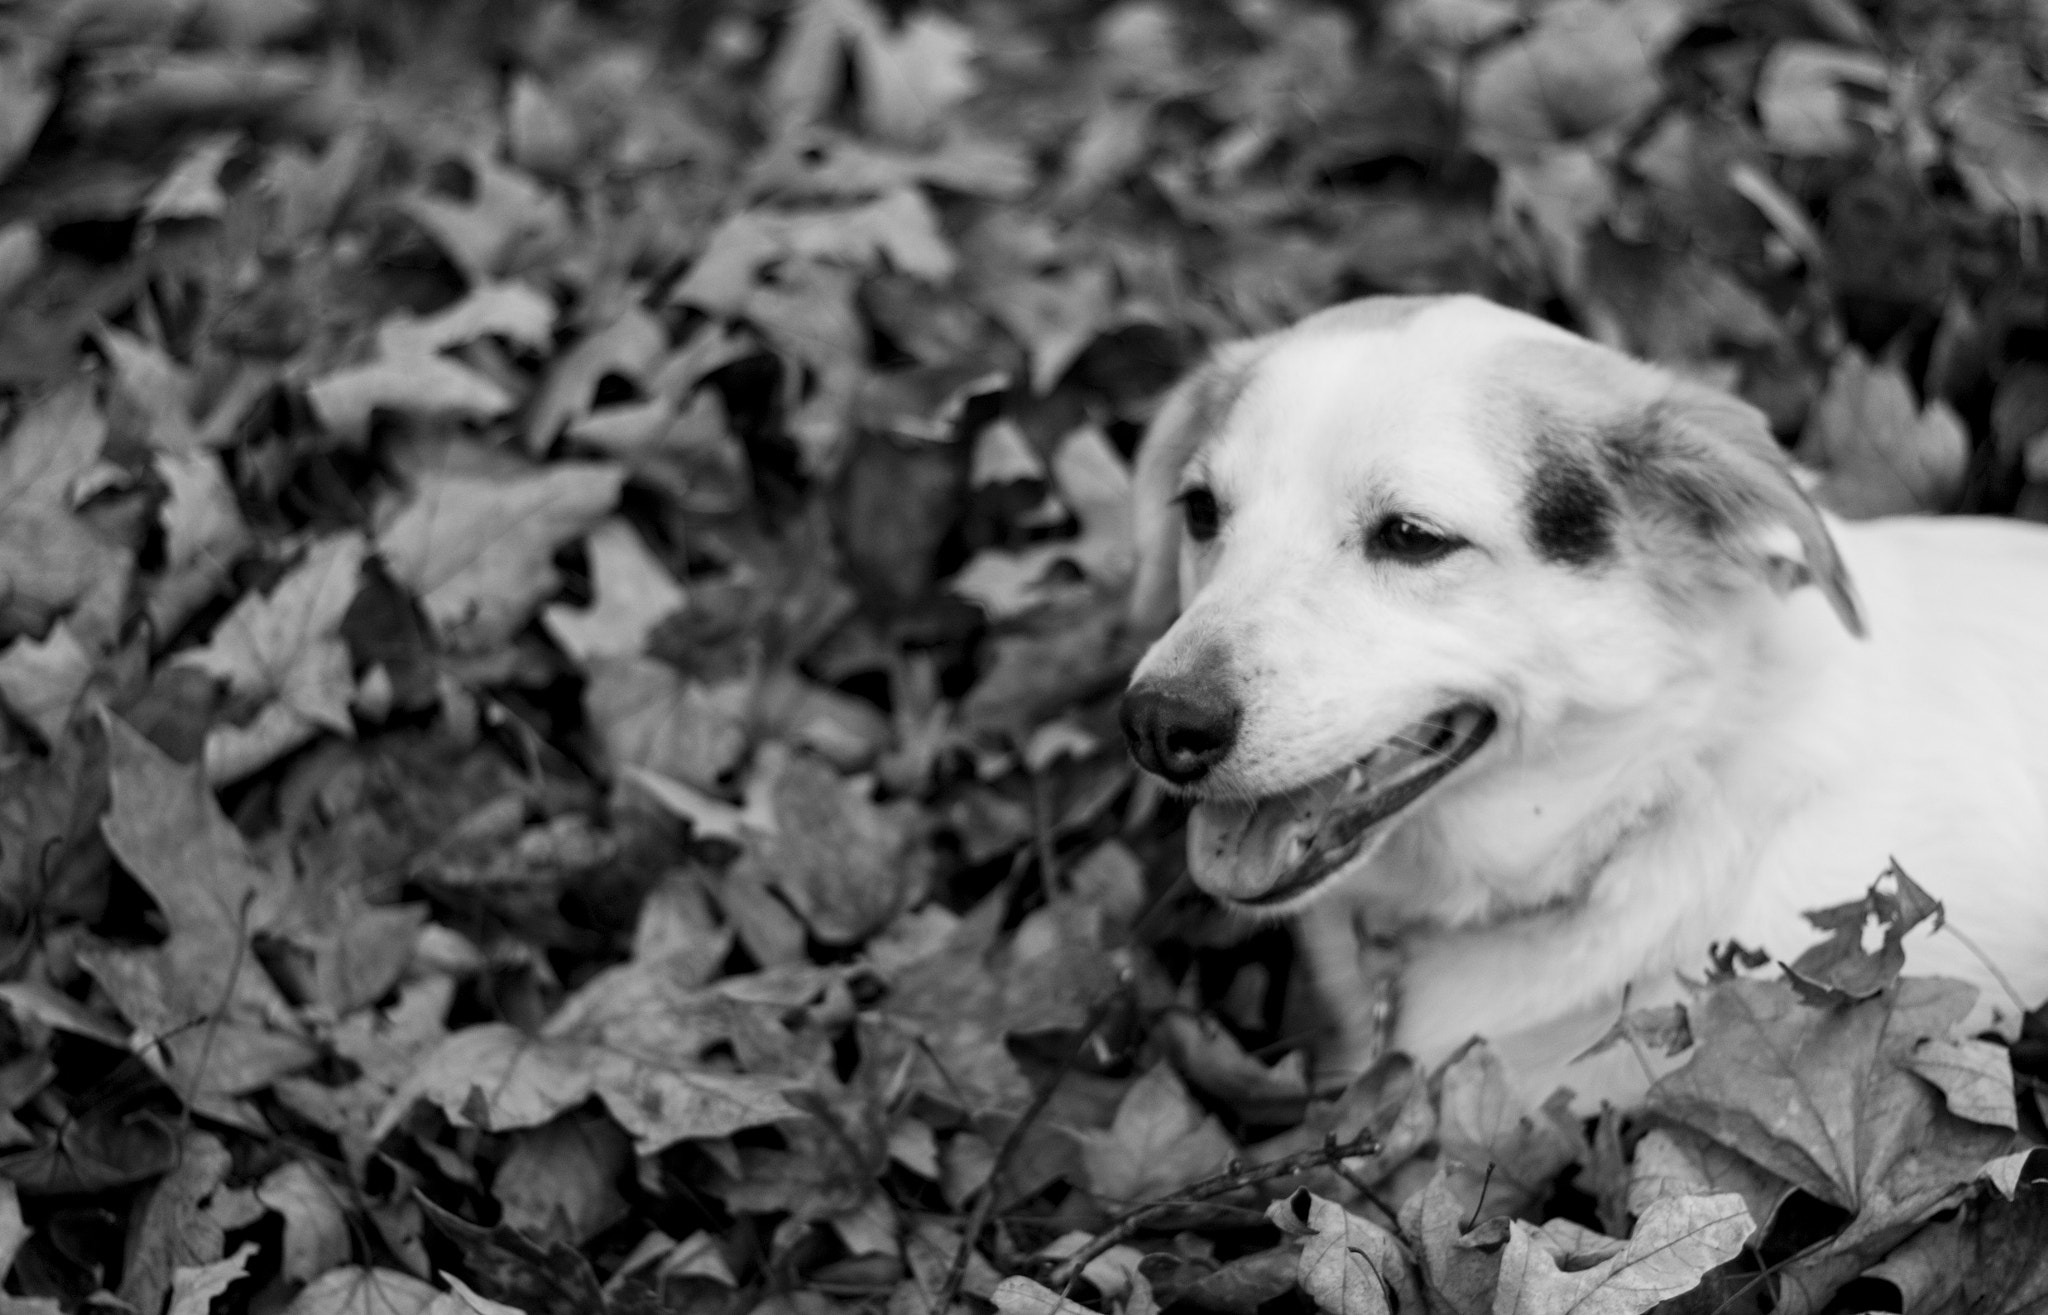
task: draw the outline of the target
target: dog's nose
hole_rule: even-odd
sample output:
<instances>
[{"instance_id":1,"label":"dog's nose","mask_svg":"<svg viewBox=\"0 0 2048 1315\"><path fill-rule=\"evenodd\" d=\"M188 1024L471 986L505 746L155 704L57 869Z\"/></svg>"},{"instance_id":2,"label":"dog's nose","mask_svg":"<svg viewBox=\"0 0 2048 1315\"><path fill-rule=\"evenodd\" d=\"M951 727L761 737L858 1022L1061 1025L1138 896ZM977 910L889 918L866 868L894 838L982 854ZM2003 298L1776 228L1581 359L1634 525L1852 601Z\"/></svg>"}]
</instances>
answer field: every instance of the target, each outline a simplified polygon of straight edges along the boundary
<instances>
[{"instance_id":1,"label":"dog's nose","mask_svg":"<svg viewBox=\"0 0 2048 1315\"><path fill-rule=\"evenodd\" d=\"M1122 699L1119 716L1122 730L1132 755L1143 768L1176 784L1192 784L1204 776L1229 753L1236 739L1241 709L1224 691L1206 683L1184 686L1138 684L1130 689Z\"/></svg>"}]
</instances>

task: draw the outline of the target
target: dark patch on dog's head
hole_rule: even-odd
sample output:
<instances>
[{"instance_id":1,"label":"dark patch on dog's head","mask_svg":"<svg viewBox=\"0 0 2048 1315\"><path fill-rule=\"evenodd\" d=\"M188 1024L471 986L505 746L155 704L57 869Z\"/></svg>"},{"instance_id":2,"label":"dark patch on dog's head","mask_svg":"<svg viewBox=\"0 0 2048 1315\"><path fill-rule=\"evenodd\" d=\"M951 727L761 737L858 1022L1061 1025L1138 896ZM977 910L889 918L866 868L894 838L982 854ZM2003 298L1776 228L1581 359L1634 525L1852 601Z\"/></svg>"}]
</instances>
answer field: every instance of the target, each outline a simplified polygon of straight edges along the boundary
<instances>
[{"instance_id":1,"label":"dark patch on dog's head","mask_svg":"<svg viewBox=\"0 0 2048 1315\"><path fill-rule=\"evenodd\" d=\"M1577 568L1590 567L1609 558L1614 550L1615 501L1593 467L1569 451L1551 448L1539 455L1524 502L1534 545L1544 559Z\"/></svg>"}]
</instances>

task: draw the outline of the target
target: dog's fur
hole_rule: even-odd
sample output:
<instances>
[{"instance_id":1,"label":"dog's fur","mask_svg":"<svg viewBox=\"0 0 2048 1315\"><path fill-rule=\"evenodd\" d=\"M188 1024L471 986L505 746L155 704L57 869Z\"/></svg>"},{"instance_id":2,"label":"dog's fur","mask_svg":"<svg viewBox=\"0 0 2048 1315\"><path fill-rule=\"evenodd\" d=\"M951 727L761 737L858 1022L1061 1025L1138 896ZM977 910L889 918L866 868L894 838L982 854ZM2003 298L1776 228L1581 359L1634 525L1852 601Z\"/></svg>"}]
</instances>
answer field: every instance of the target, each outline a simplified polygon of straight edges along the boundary
<instances>
[{"instance_id":1,"label":"dog's fur","mask_svg":"<svg viewBox=\"0 0 2048 1315\"><path fill-rule=\"evenodd\" d=\"M2048 994L2048 531L1976 517L1837 523L1812 507L1758 413L1739 401L1479 298L1374 298L1325 311L1282 333L1220 349L1166 398L1136 465L1140 624L1170 625L1139 664L1132 688L1225 690L1242 717L1229 753L1192 788L1197 813L1327 781L1403 728L1458 698L1483 701L1500 719L1493 737L1316 888L1255 912L1297 914L1316 983L1340 1024L1323 1049L1324 1071L1357 1061L1367 1029L1358 932L1398 936L1404 956L1392 1042L1429 1064L1478 1034L1493 1042L1536 1096L1558 1083L1596 1097L1632 1098L1647 1078L1626 1048L1573 1064L1624 1007L1679 999L1678 975L1703 970L1711 942L1735 940L1788 961L1816 937L1801 911L1856 899L1895 856L2030 1005ZM2010 1026L2019 1009L1994 972L1955 935L1920 933L1909 942L1909 971L1960 976L1981 988L1976 1024ZM1398 512L1469 544L1437 562L1374 561L1360 546L1376 520ZM1191 853L1194 880L1228 904L1256 898L1270 874ZM1196 484L1214 491L1222 529L1208 544L1189 542L1173 500Z\"/></svg>"}]
</instances>

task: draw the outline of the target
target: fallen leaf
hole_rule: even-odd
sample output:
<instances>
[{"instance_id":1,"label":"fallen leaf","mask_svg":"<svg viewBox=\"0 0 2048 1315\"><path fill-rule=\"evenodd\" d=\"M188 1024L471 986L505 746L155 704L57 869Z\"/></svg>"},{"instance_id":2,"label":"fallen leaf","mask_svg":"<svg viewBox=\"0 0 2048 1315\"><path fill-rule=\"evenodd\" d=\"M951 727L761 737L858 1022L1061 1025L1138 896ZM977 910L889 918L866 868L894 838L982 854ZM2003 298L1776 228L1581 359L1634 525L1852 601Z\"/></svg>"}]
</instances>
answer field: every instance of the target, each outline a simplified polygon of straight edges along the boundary
<instances>
[{"instance_id":1,"label":"fallen leaf","mask_svg":"<svg viewBox=\"0 0 2048 1315\"><path fill-rule=\"evenodd\" d=\"M221 458L213 452L160 453L152 464L169 492L159 512L164 534L164 574L152 585L148 601L149 615L158 635L174 635L228 583L228 575L252 541Z\"/></svg>"},{"instance_id":2,"label":"fallen leaf","mask_svg":"<svg viewBox=\"0 0 2048 1315\"><path fill-rule=\"evenodd\" d=\"M1735 1193L1742 1197L1750 1217L1761 1229L1769 1227L1781 1202L1793 1191L1791 1184L1722 1144L1683 1127L1657 1128L1650 1130L1634 1148L1627 1191L1628 1213L1641 1218L1657 1201L1677 1197L1693 1197Z\"/></svg>"},{"instance_id":3,"label":"fallen leaf","mask_svg":"<svg viewBox=\"0 0 2048 1315\"><path fill-rule=\"evenodd\" d=\"M769 98L779 129L786 133L808 125L826 111L841 89L841 64L849 54L859 81L859 107L863 124L878 135L913 141L938 125L956 103L974 89L976 82L969 65L975 42L966 27L938 14L916 14L895 28L866 0L803 0L769 72Z\"/></svg>"},{"instance_id":4,"label":"fallen leaf","mask_svg":"<svg viewBox=\"0 0 2048 1315\"><path fill-rule=\"evenodd\" d=\"M296 1282L309 1282L348 1260L352 1243L348 1214L350 1195L323 1170L304 1160L292 1160L269 1173L256 1188L256 1197L263 1205L283 1218L283 1237L279 1268L286 1278Z\"/></svg>"},{"instance_id":5,"label":"fallen leaf","mask_svg":"<svg viewBox=\"0 0 2048 1315\"><path fill-rule=\"evenodd\" d=\"M301 1291L289 1307L285 1315L424 1315L442 1294L427 1283L401 1271L357 1266L347 1266L327 1271Z\"/></svg>"},{"instance_id":6,"label":"fallen leaf","mask_svg":"<svg viewBox=\"0 0 2048 1315\"><path fill-rule=\"evenodd\" d=\"M1895 982L1905 966L1904 937L1930 918L1936 931L1942 926L1943 907L1894 862L1871 886L1861 900L1805 913L1806 920L1830 935L1803 952L1785 969L1796 987L1815 1000L1838 1004L1869 998ZM1882 934L1876 950L1866 948L1866 932L1874 925Z\"/></svg>"},{"instance_id":7,"label":"fallen leaf","mask_svg":"<svg viewBox=\"0 0 2048 1315\"><path fill-rule=\"evenodd\" d=\"M516 263L561 243L572 227L563 199L517 169L508 168L483 151L473 151L460 160L474 184L462 200L422 190L402 198L398 206L430 234L474 283L485 283L511 269Z\"/></svg>"},{"instance_id":8,"label":"fallen leaf","mask_svg":"<svg viewBox=\"0 0 2048 1315\"><path fill-rule=\"evenodd\" d=\"M1545 1195L1554 1176L1578 1157L1580 1143L1576 1123L1555 1097L1534 1112L1510 1084L1499 1058L1482 1042L1471 1047L1443 1070L1439 1136L1445 1157L1464 1165L1461 1187L1469 1193L1468 1206L1478 1211L1483 1181L1485 1216L1516 1213Z\"/></svg>"},{"instance_id":9,"label":"fallen leaf","mask_svg":"<svg viewBox=\"0 0 2048 1315\"><path fill-rule=\"evenodd\" d=\"M1854 149L1860 140L1851 114L1855 103L1845 87L1883 94L1888 85L1888 71L1882 58L1867 51L1801 40L1785 40L1773 47L1760 74L1756 96L1758 113L1772 146L1789 154L1823 156L1844 154Z\"/></svg>"},{"instance_id":10,"label":"fallen leaf","mask_svg":"<svg viewBox=\"0 0 2048 1315\"><path fill-rule=\"evenodd\" d=\"M492 1181L492 1194L503 1208L502 1221L537 1239L554 1239L580 1246L628 1214L628 1204L615 1185L631 1160L631 1143L609 1118L599 1113L569 1113L539 1128L513 1133L510 1149Z\"/></svg>"},{"instance_id":11,"label":"fallen leaf","mask_svg":"<svg viewBox=\"0 0 2048 1315\"><path fill-rule=\"evenodd\" d=\"M535 351L549 347L556 316L553 302L530 285L515 281L481 283L458 301L433 316L422 318L401 314L385 320L378 328L376 339L379 355L389 358L432 355L493 335Z\"/></svg>"},{"instance_id":12,"label":"fallen leaf","mask_svg":"<svg viewBox=\"0 0 2048 1315\"><path fill-rule=\"evenodd\" d=\"M1139 1079L1124 1096L1108 1130L1076 1129L1091 1191L1110 1202L1133 1203L1163 1197L1196 1180L1220 1171L1236 1153L1235 1144L1217 1121L1197 1105L1171 1066L1160 1062Z\"/></svg>"},{"instance_id":13,"label":"fallen leaf","mask_svg":"<svg viewBox=\"0 0 2048 1315\"><path fill-rule=\"evenodd\" d=\"M1977 993L1966 984L1938 979L1903 978L1874 997L1846 1006L1811 1006L1785 981L1730 980L1697 997L1691 1010L1698 1044L1686 1066L1660 1080L1650 1091L1651 1107L1719 1142L1821 1199L1853 1212L1854 1218L1832 1244L1834 1255L1877 1254L1929 1215L1963 1196L1982 1164L2009 1148L2010 1133L1964 1120L1948 1111L1941 1091L1908 1068L1913 1050L1924 1037L1946 1042L1966 1016Z\"/></svg>"},{"instance_id":14,"label":"fallen leaf","mask_svg":"<svg viewBox=\"0 0 2048 1315\"><path fill-rule=\"evenodd\" d=\"M220 186L219 174L241 143L239 134L228 133L204 138L188 148L166 177L145 198L142 215L143 222L219 218L227 208L227 198Z\"/></svg>"},{"instance_id":15,"label":"fallen leaf","mask_svg":"<svg viewBox=\"0 0 2048 1315\"><path fill-rule=\"evenodd\" d=\"M638 769L703 790L716 790L727 773L739 764L748 746L753 682L743 679L708 682L692 679L658 658L636 657L601 658L591 663L585 695L586 710L614 770Z\"/></svg>"},{"instance_id":16,"label":"fallen leaf","mask_svg":"<svg viewBox=\"0 0 2048 1315\"><path fill-rule=\"evenodd\" d=\"M0 180L7 178L33 143L57 101L57 93L36 43L25 41L12 45L0 58Z\"/></svg>"},{"instance_id":17,"label":"fallen leaf","mask_svg":"<svg viewBox=\"0 0 2048 1315\"><path fill-rule=\"evenodd\" d=\"M248 1262L260 1250L254 1242L246 1242L231 1255L210 1263L198 1266L180 1266L173 1275L166 1315L207 1315L214 1300L247 1275Z\"/></svg>"},{"instance_id":18,"label":"fallen leaf","mask_svg":"<svg viewBox=\"0 0 2048 1315\"><path fill-rule=\"evenodd\" d=\"M1051 601L1056 595L1047 585L1048 573L1063 562L1079 567L1092 582L1111 590L1127 582L1135 565L1131 474L1100 429L1092 425L1079 428L1062 440L1051 462L1052 476L1062 498L1081 526L1076 539L1047 541L1018 551L987 551L974 558L951 581L951 589L979 605L994 621L1013 618Z\"/></svg>"},{"instance_id":19,"label":"fallen leaf","mask_svg":"<svg viewBox=\"0 0 2048 1315\"><path fill-rule=\"evenodd\" d=\"M332 433L355 440L364 435L373 411L386 408L423 416L481 420L493 419L512 411L516 401L498 382L437 354L390 359L386 358L332 372L308 386L308 396L323 425Z\"/></svg>"},{"instance_id":20,"label":"fallen leaf","mask_svg":"<svg viewBox=\"0 0 2048 1315\"><path fill-rule=\"evenodd\" d=\"M649 1030L651 1045L618 1045L601 1019L593 1037L572 998L550 1028L566 1022L585 1034L531 1037L503 1023L482 1024L453 1034L432 1051L397 1090L373 1134L374 1141L388 1134L419 1099L436 1104L453 1123L499 1132L540 1126L596 1095L634 1137L640 1154L652 1154L683 1139L723 1137L739 1129L797 1117L799 1111L788 1101L789 1080L719 1071L698 1061L695 1051L722 1038L717 1030L704 1030L696 1017L615 1021Z\"/></svg>"},{"instance_id":21,"label":"fallen leaf","mask_svg":"<svg viewBox=\"0 0 2048 1315\"><path fill-rule=\"evenodd\" d=\"M1031 383L1035 393L1049 393L1085 349L1108 324L1114 308L1114 279L1105 267L1085 263L1058 275L1037 274L1007 279L987 288L980 297L982 307L1023 345L1031 361Z\"/></svg>"},{"instance_id":22,"label":"fallen leaf","mask_svg":"<svg viewBox=\"0 0 2048 1315\"><path fill-rule=\"evenodd\" d=\"M585 463L558 463L541 469L504 475L437 472L423 474L408 497L386 518L375 540L394 577L411 588L444 641L457 651L477 651L504 642L558 586L550 558L563 543L587 531L614 506L624 477L617 467Z\"/></svg>"},{"instance_id":23,"label":"fallen leaf","mask_svg":"<svg viewBox=\"0 0 2048 1315\"><path fill-rule=\"evenodd\" d=\"M200 435L193 419L194 384L189 371L154 343L111 326L102 326L95 336L113 368L116 394L146 420L146 437L152 446L166 453L188 453L200 445Z\"/></svg>"},{"instance_id":24,"label":"fallen leaf","mask_svg":"<svg viewBox=\"0 0 2048 1315\"><path fill-rule=\"evenodd\" d=\"M42 632L49 622L119 571L126 556L73 514L73 488L98 461L107 428L86 384L73 384L52 393L23 413L0 448L0 635Z\"/></svg>"},{"instance_id":25,"label":"fallen leaf","mask_svg":"<svg viewBox=\"0 0 2048 1315\"><path fill-rule=\"evenodd\" d=\"M1587 1268L1562 1270L1529 1224L1513 1219L1500 1266L1500 1284L1492 1305L1496 1315L1639 1315L1656 1305L1692 1290L1708 1271L1735 1257L1755 1228L1739 1195L1668 1197L1650 1206L1618 1253Z\"/></svg>"},{"instance_id":26,"label":"fallen leaf","mask_svg":"<svg viewBox=\"0 0 2048 1315\"><path fill-rule=\"evenodd\" d=\"M1962 487L1970 450L1967 431L1954 411L1939 398L1918 406L1903 372L1894 364L1874 364L1853 346L1839 356L1794 454L1823 475L1816 497L1825 507L1850 518L1947 510Z\"/></svg>"},{"instance_id":27,"label":"fallen leaf","mask_svg":"<svg viewBox=\"0 0 2048 1315\"><path fill-rule=\"evenodd\" d=\"M818 939L833 946L859 943L923 896L927 867L905 808L875 805L864 782L842 780L818 760L765 745L749 785L749 811L765 818L767 828L750 836L742 864L757 866L764 880L780 891Z\"/></svg>"},{"instance_id":28,"label":"fallen leaf","mask_svg":"<svg viewBox=\"0 0 2048 1315\"><path fill-rule=\"evenodd\" d=\"M237 700L256 711L244 724L217 725L207 736L206 761L208 779L218 785L241 779L311 740L324 730L349 736L354 731L349 707L355 692L349 649L341 634L341 623L356 595L367 547L360 533L348 532L318 541L268 595L246 593L215 630L206 646L180 655L176 660L224 682Z\"/></svg>"},{"instance_id":29,"label":"fallen leaf","mask_svg":"<svg viewBox=\"0 0 2048 1315\"><path fill-rule=\"evenodd\" d=\"M684 606L686 594L629 523L614 518L599 525L590 535L588 546L594 605L581 609L550 605L542 616L549 633L574 658L585 665L598 658L638 656L655 626Z\"/></svg>"},{"instance_id":30,"label":"fallen leaf","mask_svg":"<svg viewBox=\"0 0 2048 1315\"><path fill-rule=\"evenodd\" d=\"M41 641L22 636L0 651L0 699L16 715L35 728L48 745L58 743L94 673L94 658L63 621L58 621Z\"/></svg>"},{"instance_id":31,"label":"fallen leaf","mask_svg":"<svg viewBox=\"0 0 2048 1315\"><path fill-rule=\"evenodd\" d=\"M701 255L671 295L673 301L720 313L753 315L762 305L756 298L762 273L774 262L796 260L837 262L865 269L886 260L893 268L929 281L943 281L953 274L958 259L940 230L936 214L919 191L904 187L863 205L787 213L748 209L732 217L715 230Z\"/></svg>"},{"instance_id":32,"label":"fallen leaf","mask_svg":"<svg viewBox=\"0 0 2048 1315\"><path fill-rule=\"evenodd\" d=\"M1956 165L1976 201L1985 207L2034 214L2048 213L2048 135L2027 107L2035 89L2034 81L2017 52L1995 46L1988 48L1970 74L1957 82L1939 103L1938 112L1957 140Z\"/></svg>"},{"instance_id":33,"label":"fallen leaf","mask_svg":"<svg viewBox=\"0 0 2048 1315\"><path fill-rule=\"evenodd\" d=\"M667 347L667 336L657 318L636 304L623 309L609 324L582 339L555 360L533 406L525 432L527 451L537 456L545 452L564 427L590 416L599 384L608 374L644 383Z\"/></svg>"},{"instance_id":34,"label":"fallen leaf","mask_svg":"<svg viewBox=\"0 0 2048 1315\"><path fill-rule=\"evenodd\" d=\"M144 1195L129 1241L120 1291L123 1300L140 1310L161 1310L179 1275L222 1260L225 1232L204 1207L222 1187L231 1165L231 1155L215 1136L196 1132L185 1135L176 1167ZM196 1308L203 1312L207 1303L201 1300ZM187 1282L204 1284L201 1276ZM225 1280L214 1291L225 1289Z\"/></svg>"},{"instance_id":35,"label":"fallen leaf","mask_svg":"<svg viewBox=\"0 0 2048 1315\"><path fill-rule=\"evenodd\" d=\"M1283 1233L1304 1238L1297 1269L1298 1287L1327 1315L1393 1315L1422 1308L1422 1293L1415 1280L1414 1266L1401 1242L1384 1228L1310 1192L1302 1188L1267 1207L1267 1216Z\"/></svg>"},{"instance_id":36,"label":"fallen leaf","mask_svg":"<svg viewBox=\"0 0 2048 1315\"><path fill-rule=\"evenodd\" d=\"M1542 9L1531 32L1481 55L1469 75L1464 100L1476 145L1492 156L1513 157L1532 153L1546 146L1625 126L1657 99L1663 89L1656 62L1691 22L1683 0L1561 0Z\"/></svg>"},{"instance_id":37,"label":"fallen leaf","mask_svg":"<svg viewBox=\"0 0 2048 1315\"><path fill-rule=\"evenodd\" d=\"M1915 1045L1904 1060L1907 1067L1941 1089L1950 1112L1971 1122L2016 1131L2019 1127L2012 1067L2007 1047L1978 1039L1940 1040L1926 1036Z\"/></svg>"},{"instance_id":38,"label":"fallen leaf","mask_svg":"<svg viewBox=\"0 0 2048 1315\"><path fill-rule=\"evenodd\" d=\"M1492 1315L1494 1294L1500 1285L1501 1243L1497 1239L1490 1247L1479 1246L1479 1235L1466 1227L1471 1215L1457 1188L1452 1184L1447 1167L1442 1165L1421 1191L1410 1197L1399 1210L1403 1233L1415 1241L1418 1270L1433 1304L1440 1301L1453 1315Z\"/></svg>"},{"instance_id":39,"label":"fallen leaf","mask_svg":"<svg viewBox=\"0 0 2048 1315\"><path fill-rule=\"evenodd\" d=\"M1012 1276L1003 1279L996 1287L990 1298L1001 1315L1092 1315L1086 1308L1037 1282L1021 1276Z\"/></svg>"}]
</instances>

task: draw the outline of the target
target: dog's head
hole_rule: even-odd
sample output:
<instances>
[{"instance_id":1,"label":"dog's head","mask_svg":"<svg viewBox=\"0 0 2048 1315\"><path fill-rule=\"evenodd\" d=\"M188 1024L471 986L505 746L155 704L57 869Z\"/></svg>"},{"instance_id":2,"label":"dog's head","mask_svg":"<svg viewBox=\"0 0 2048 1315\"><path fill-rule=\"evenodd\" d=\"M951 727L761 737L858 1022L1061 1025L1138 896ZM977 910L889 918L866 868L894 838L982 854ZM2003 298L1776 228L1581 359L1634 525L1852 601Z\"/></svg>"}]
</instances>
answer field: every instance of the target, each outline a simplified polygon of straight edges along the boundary
<instances>
[{"instance_id":1,"label":"dog's head","mask_svg":"<svg viewBox=\"0 0 2048 1315\"><path fill-rule=\"evenodd\" d=\"M1668 706L1703 660L1702 638L1810 583L1852 633L1862 633L1858 605L1827 530L1757 412L1736 400L1479 298L1379 298L1330 309L1276 335L1223 347L1168 395L1143 444L1136 473L1140 566L1133 607L1140 625L1178 616L1141 661L1121 708L1125 734L1140 766L1197 797L1190 852L1196 883L1238 905L1282 911L1300 907L1333 875L1359 868L1391 832L1473 790L1501 790L1519 769L1566 763L1574 740L1642 727L1649 708L1663 725L1683 724L1687 710Z\"/></svg>"}]
</instances>

